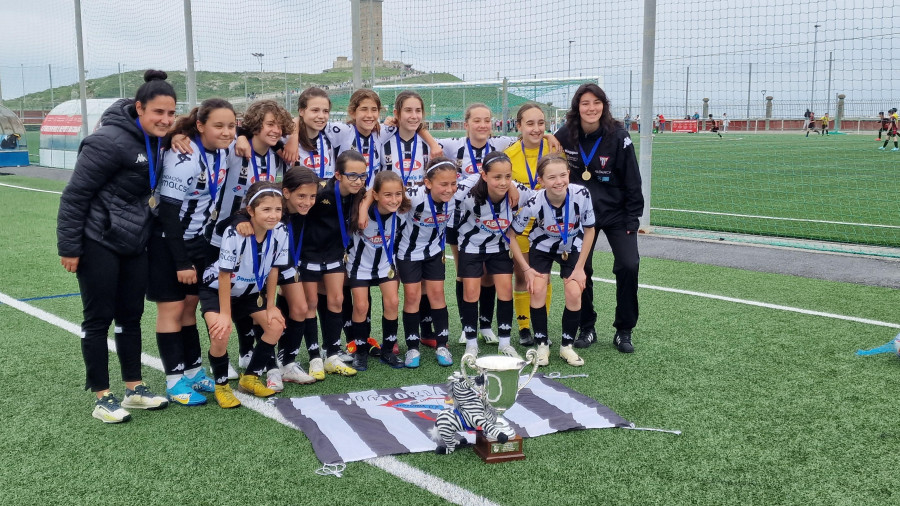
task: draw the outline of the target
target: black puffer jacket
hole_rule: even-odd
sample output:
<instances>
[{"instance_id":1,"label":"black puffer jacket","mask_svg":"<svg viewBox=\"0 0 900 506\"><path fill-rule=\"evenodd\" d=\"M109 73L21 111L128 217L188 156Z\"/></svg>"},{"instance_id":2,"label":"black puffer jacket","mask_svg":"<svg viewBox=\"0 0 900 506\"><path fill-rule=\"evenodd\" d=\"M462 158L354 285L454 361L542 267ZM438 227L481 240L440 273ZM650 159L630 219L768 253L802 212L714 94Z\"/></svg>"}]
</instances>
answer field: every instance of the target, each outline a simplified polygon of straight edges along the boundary
<instances>
[{"instance_id":1,"label":"black puffer jacket","mask_svg":"<svg viewBox=\"0 0 900 506\"><path fill-rule=\"evenodd\" d=\"M151 215L148 202L151 192L149 176L149 165L144 136L135 123L137 115L132 98L118 101L105 111L100 120L102 126L82 141L73 175L60 200L57 229L58 254L63 257L80 257L83 252L83 239L86 237L99 242L116 253L130 256L142 252L146 247L150 233ZM157 139L151 136L151 149L157 150Z\"/></svg>"}]
</instances>

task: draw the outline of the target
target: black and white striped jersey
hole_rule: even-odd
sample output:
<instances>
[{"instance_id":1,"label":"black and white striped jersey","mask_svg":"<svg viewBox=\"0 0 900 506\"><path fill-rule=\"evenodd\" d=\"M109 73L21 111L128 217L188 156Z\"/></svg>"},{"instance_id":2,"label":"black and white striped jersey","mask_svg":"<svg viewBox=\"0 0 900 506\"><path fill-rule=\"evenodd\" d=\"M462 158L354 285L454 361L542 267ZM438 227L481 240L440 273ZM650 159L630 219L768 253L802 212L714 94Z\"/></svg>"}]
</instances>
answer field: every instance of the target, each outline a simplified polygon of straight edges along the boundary
<instances>
[{"instance_id":1,"label":"black and white striped jersey","mask_svg":"<svg viewBox=\"0 0 900 506\"><path fill-rule=\"evenodd\" d=\"M570 183L567 189L568 199L568 224L567 245L562 243L561 230L565 230L565 204L559 207L552 206L546 197L546 189L539 190L522 204L513 221L513 230L520 234L525 230L530 218L534 218L534 224L528 237L531 248L552 254L567 252L580 252L584 235L584 227L593 227L595 223L594 212L589 192L585 187Z\"/></svg>"},{"instance_id":2,"label":"black and white striped jersey","mask_svg":"<svg viewBox=\"0 0 900 506\"><path fill-rule=\"evenodd\" d=\"M349 258L346 268L349 279L367 280L387 278L389 271L392 267L390 261L396 262L394 255L396 248L395 240L399 219L396 213L379 214L383 228L379 229L379 223L375 215L377 210L375 205L370 209L368 223L365 229L353 233L348 253Z\"/></svg>"},{"instance_id":3,"label":"black and white striped jersey","mask_svg":"<svg viewBox=\"0 0 900 506\"><path fill-rule=\"evenodd\" d=\"M257 284L257 275L265 288L265 280L272 267L285 268L288 264L288 233L284 223L279 223L261 243L257 242L255 235L243 238L232 225L226 228L221 242L219 258L204 271L203 282L208 288L219 290L219 272L231 272L231 296L235 297L259 292Z\"/></svg>"},{"instance_id":4,"label":"black and white striped jersey","mask_svg":"<svg viewBox=\"0 0 900 506\"><path fill-rule=\"evenodd\" d=\"M442 239L445 235L450 215L450 203L437 203L432 201L424 186L413 186L406 189L411 202L411 208L407 213L398 214L399 222L398 226L397 253L399 259L409 261L423 260L441 253Z\"/></svg>"},{"instance_id":5,"label":"black and white striped jersey","mask_svg":"<svg viewBox=\"0 0 900 506\"><path fill-rule=\"evenodd\" d=\"M319 133L314 141L315 149L311 151L304 149L303 144L299 145L299 157L298 164L308 168L314 172L321 179L327 179L333 177L335 169L336 148L337 144L333 140L329 133L330 125ZM306 128L301 125L302 130Z\"/></svg>"},{"instance_id":6,"label":"black and white striped jersey","mask_svg":"<svg viewBox=\"0 0 900 506\"><path fill-rule=\"evenodd\" d=\"M158 187L160 199L180 206L178 218L184 231L183 240L189 240L203 235L211 214L213 199L213 192L217 193L223 186L227 171L227 157L230 150L226 148L212 151L202 149L192 139L191 144L192 154L182 154L170 149L163 154L163 168L161 180ZM215 184L209 183L215 180Z\"/></svg>"},{"instance_id":7,"label":"black and white striped jersey","mask_svg":"<svg viewBox=\"0 0 900 506\"><path fill-rule=\"evenodd\" d=\"M366 160L367 168L366 188L370 188L374 174L381 170L383 157L382 151L383 145L396 130L396 127L388 127L382 124L378 132L372 132L367 136L360 134L354 124L330 123L326 129L329 137L333 140L336 156L346 151L351 150L361 153Z\"/></svg>"},{"instance_id":8,"label":"black and white striped jersey","mask_svg":"<svg viewBox=\"0 0 900 506\"><path fill-rule=\"evenodd\" d=\"M286 166L285 162L271 149L261 155L254 151L253 156L248 159L239 156L234 153L234 142L228 149L229 153L227 157L227 175L217 198L216 208L218 213L217 221L212 225L210 244L218 247L221 243L221 237L214 230L215 225L228 218L243 207L242 202L249 186L259 179L274 182L279 175L283 176Z\"/></svg>"},{"instance_id":9,"label":"black and white striped jersey","mask_svg":"<svg viewBox=\"0 0 900 506\"><path fill-rule=\"evenodd\" d=\"M492 151L502 151L517 141L517 137L503 136L489 138L486 144L480 148L473 147L467 137L459 138L440 139L439 141L443 149L444 156L456 162L460 176L463 177L480 172L480 169L483 158Z\"/></svg>"},{"instance_id":10,"label":"black and white striped jersey","mask_svg":"<svg viewBox=\"0 0 900 506\"><path fill-rule=\"evenodd\" d=\"M399 132L395 131L382 145L383 161L381 170L392 170L400 175L405 186L420 185L424 183L424 168L430 159L429 146L417 133L411 139L405 140L400 137Z\"/></svg>"},{"instance_id":11,"label":"black and white striped jersey","mask_svg":"<svg viewBox=\"0 0 900 506\"><path fill-rule=\"evenodd\" d=\"M460 189L456 193L450 207L449 212L452 218L449 226L457 230L458 234L458 245L460 250L471 254L504 252L509 250L509 246L503 237L511 225L513 218L518 210L518 206L510 206L508 197L503 198L500 202L494 203L489 200L482 204L477 204L471 192L471 188L481 175L473 175L460 182ZM534 192L525 185L514 182L520 194L519 203L526 201L533 196Z\"/></svg>"},{"instance_id":12,"label":"black and white striped jersey","mask_svg":"<svg viewBox=\"0 0 900 506\"><path fill-rule=\"evenodd\" d=\"M350 240L348 225L351 208L355 196L351 194L341 198L337 181L333 178L326 181L321 181L315 203L310 209L306 216L303 248L300 255L303 268L315 271L322 271L339 267L345 253L340 224L344 222L344 229L347 233L347 240ZM339 197L341 204L339 213L337 203Z\"/></svg>"}]
</instances>

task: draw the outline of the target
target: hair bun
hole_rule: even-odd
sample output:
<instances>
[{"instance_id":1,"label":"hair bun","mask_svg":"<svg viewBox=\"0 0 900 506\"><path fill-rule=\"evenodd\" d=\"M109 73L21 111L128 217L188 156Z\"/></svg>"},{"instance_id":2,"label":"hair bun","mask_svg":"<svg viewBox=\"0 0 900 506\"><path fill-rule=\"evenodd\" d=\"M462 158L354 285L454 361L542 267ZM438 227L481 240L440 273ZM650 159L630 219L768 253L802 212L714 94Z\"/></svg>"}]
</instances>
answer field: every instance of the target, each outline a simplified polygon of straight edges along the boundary
<instances>
[{"instance_id":1,"label":"hair bun","mask_svg":"<svg viewBox=\"0 0 900 506\"><path fill-rule=\"evenodd\" d=\"M166 72L159 70L148 69L150 70L145 71L144 76L144 81L149 82L155 80L160 80L165 81L168 76Z\"/></svg>"}]
</instances>

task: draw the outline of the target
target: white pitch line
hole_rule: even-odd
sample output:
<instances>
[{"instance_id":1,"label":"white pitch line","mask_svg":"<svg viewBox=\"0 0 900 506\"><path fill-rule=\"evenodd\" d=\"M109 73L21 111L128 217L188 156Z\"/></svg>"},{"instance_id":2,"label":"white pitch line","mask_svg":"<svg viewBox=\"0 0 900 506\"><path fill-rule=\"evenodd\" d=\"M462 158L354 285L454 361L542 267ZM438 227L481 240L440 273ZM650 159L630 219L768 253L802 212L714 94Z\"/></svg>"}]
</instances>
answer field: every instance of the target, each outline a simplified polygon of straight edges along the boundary
<instances>
[{"instance_id":1,"label":"white pitch line","mask_svg":"<svg viewBox=\"0 0 900 506\"><path fill-rule=\"evenodd\" d=\"M362 461L378 468L402 480L415 485L454 504L469 506L500 506L488 499L402 462L391 456L385 456ZM16 299L0 292L0 302L78 336L83 338L83 333L79 326L25 302ZM267 404L265 400L236 391L234 392L243 406L293 429L300 430L290 422L272 405ZM143 364L163 373L161 359L142 352L141 360ZM115 351L115 341L108 339L109 350Z\"/></svg>"},{"instance_id":2,"label":"white pitch line","mask_svg":"<svg viewBox=\"0 0 900 506\"><path fill-rule=\"evenodd\" d=\"M26 187L0 183L0 186L30 191L55 194L61 195L63 192L46 190Z\"/></svg>"},{"instance_id":3,"label":"white pitch line","mask_svg":"<svg viewBox=\"0 0 900 506\"><path fill-rule=\"evenodd\" d=\"M651 210L697 214L761 219L765 219L781 221L788 221L810 223L827 224L853 226L900 229L900 226L892 225L864 223L848 222L825 220L807 219L783 217L760 215L754 215L733 213L710 211L651 207Z\"/></svg>"}]
</instances>

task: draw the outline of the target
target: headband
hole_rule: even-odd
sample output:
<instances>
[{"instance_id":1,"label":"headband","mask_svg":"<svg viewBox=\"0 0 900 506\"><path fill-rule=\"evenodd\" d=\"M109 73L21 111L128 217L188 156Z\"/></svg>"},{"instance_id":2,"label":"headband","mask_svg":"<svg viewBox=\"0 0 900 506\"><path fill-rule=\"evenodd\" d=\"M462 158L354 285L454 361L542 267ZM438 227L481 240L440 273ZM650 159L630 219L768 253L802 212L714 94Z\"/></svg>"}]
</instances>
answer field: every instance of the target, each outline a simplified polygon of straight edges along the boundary
<instances>
[{"instance_id":1,"label":"headband","mask_svg":"<svg viewBox=\"0 0 900 506\"><path fill-rule=\"evenodd\" d=\"M432 171L437 169L438 167L445 166L450 166L454 168L455 169L457 168L456 164L450 161L442 161L432 166L427 170L426 175L431 173Z\"/></svg>"},{"instance_id":2,"label":"headband","mask_svg":"<svg viewBox=\"0 0 900 506\"><path fill-rule=\"evenodd\" d=\"M489 160L485 162L485 161L482 162L483 164L489 166L499 161L505 161L511 163L511 159L505 153L501 153L501 154L496 156Z\"/></svg>"},{"instance_id":3,"label":"headband","mask_svg":"<svg viewBox=\"0 0 900 506\"><path fill-rule=\"evenodd\" d=\"M273 193L283 198L282 192L276 189L272 188L266 188L259 191L250 198L247 204L248 208L256 198L265 193Z\"/></svg>"}]
</instances>

